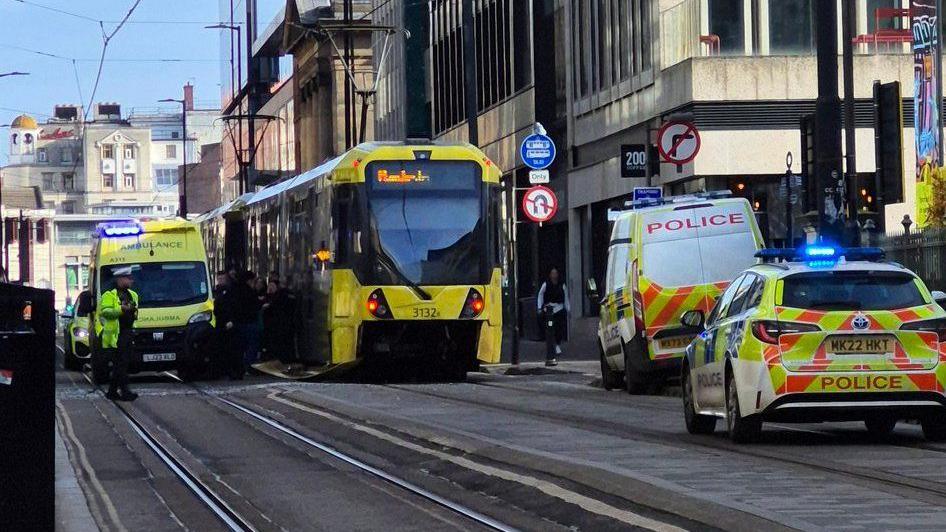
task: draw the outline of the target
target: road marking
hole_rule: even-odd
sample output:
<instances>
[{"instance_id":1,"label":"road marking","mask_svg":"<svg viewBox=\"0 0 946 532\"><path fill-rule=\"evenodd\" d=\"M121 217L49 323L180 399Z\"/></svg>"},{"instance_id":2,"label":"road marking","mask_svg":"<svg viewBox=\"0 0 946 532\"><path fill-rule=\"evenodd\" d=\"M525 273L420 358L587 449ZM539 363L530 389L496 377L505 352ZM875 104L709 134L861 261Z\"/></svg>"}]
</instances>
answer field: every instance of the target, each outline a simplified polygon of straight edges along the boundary
<instances>
[{"instance_id":1,"label":"road marking","mask_svg":"<svg viewBox=\"0 0 946 532\"><path fill-rule=\"evenodd\" d=\"M119 518L117 511L111 500L97 476L88 459L85 448L75 434L71 420L67 412L61 402L57 400L57 409L60 414L59 418L63 427L63 433L76 448L80 467L88 477L93 489L100 496L104 503L110 520L116 525L118 530L124 532L128 532ZM99 513L97 506L93 504L97 513ZM101 514L99 518L101 522Z\"/></svg>"},{"instance_id":2,"label":"road marking","mask_svg":"<svg viewBox=\"0 0 946 532\"><path fill-rule=\"evenodd\" d=\"M551 482L486 465L461 457L438 451L409 442L384 432L340 418L334 415L282 397L280 392L271 392L268 398L296 409L319 416L410 450L432 456L437 458L483 474L514 482L537 489L546 494L571 504L574 504L589 512L608 517L627 524L659 532L680 532L684 529L628 511L620 509L603 502L569 490Z\"/></svg>"}]
</instances>

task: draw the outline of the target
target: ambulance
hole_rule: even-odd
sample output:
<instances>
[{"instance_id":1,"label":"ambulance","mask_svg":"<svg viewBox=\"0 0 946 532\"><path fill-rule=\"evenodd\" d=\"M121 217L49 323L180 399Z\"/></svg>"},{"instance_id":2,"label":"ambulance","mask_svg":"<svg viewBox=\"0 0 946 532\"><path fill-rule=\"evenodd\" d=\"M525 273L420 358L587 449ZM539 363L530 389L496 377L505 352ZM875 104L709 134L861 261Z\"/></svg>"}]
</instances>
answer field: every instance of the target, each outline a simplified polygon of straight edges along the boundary
<instances>
[{"instance_id":1,"label":"ambulance","mask_svg":"<svg viewBox=\"0 0 946 532\"><path fill-rule=\"evenodd\" d=\"M211 279L202 238L197 225L182 219L155 219L115 221L99 224L93 236L90 271L91 290L96 304L105 292L114 288L114 270L124 267L131 267L134 283L132 288L139 296L138 316L133 328L133 355L128 372L177 370L179 378L190 381L209 365L213 333L213 307ZM91 364L94 379L100 383L108 380L108 365L105 353L101 346L103 323L97 304L93 307L90 326Z\"/></svg>"},{"instance_id":2,"label":"ambulance","mask_svg":"<svg viewBox=\"0 0 946 532\"><path fill-rule=\"evenodd\" d=\"M602 383L609 390L623 385L629 393L637 394L658 388L671 376L677 376L686 347L699 331L680 325L680 317L689 310L710 310L719 295L739 273L757 262L753 255L764 245L751 205L746 199L729 197L728 191L639 201L630 204L631 209L622 213L614 224L609 247L607 271L598 329Z\"/></svg>"}]
</instances>

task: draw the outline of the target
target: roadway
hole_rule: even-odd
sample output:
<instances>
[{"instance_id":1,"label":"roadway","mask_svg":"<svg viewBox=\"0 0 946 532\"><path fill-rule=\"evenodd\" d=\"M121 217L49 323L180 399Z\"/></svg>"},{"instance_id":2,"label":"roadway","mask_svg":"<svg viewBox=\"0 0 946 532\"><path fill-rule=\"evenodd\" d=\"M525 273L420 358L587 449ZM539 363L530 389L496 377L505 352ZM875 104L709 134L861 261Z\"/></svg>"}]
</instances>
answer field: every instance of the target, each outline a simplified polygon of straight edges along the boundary
<instances>
[{"instance_id":1,"label":"roadway","mask_svg":"<svg viewBox=\"0 0 946 532\"><path fill-rule=\"evenodd\" d=\"M135 377L133 385L141 398L123 409L101 397L79 372L58 372L58 426L92 515L101 530L455 530L459 529L584 530L650 529L657 530L899 529L940 530L946 521L946 445L925 443L917 426L900 422L894 436L881 442L869 439L859 422L812 425L768 425L761 444L736 447L720 431L710 436L690 436L684 429L680 399L672 396L631 396L598 388L597 361L566 361L553 372L538 368L508 376L503 366L472 375L465 384L419 383L292 383L254 376L247 381L181 384L170 373ZM207 503L173 468L185 471L216 507ZM155 445L172 458L172 467L154 451Z\"/></svg>"}]
</instances>

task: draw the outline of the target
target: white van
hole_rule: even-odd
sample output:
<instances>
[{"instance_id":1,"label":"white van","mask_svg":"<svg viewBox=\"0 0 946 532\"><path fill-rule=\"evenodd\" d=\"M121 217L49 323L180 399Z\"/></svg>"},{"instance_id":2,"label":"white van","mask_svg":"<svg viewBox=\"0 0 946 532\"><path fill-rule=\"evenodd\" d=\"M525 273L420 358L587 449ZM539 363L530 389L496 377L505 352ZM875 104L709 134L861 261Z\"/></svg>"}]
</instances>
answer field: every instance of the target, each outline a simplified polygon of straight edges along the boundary
<instances>
[{"instance_id":1,"label":"white van","mask_svg":"<svg viewBox=\"0 0 946 532\"><path fill-rule=\"evenodd\" d=\"M756 263L754 256L764 243L750 204L745 198L720 197L718 193L664 198L647 202L621 214L614 224L609 249L607 274L598 330L603 385L607 390L624 385L630 393L642 393L653 385L661 385L669 376L677 374L685 349L697 332L680 325L680 318L684 312L696 309L708 312L719 295L739 273Z\"/></svg>"}]
</instances>

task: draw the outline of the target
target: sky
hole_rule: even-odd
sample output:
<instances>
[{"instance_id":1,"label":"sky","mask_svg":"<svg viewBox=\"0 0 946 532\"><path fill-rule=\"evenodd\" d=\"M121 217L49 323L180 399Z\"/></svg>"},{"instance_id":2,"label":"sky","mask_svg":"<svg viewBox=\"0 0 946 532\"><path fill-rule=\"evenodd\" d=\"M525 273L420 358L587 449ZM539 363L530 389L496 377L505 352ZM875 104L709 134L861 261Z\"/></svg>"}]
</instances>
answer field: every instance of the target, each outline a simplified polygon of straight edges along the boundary
<instances>
[{"instance_id":1,"label":"sky","mask_svg":"<svg viewBox=\"0 0 946 532\"><path fill-rule=\"evenodd\" d=\"M42 123L52 112L55 104L78 103L88 106L102 49L102 31L97 20L103 20L106 32L111 32L133 4L135 0L0 0L0 73L15 71L30 72L29 76L0 77L0 125L9 123L24 111ZM221 67L220 56L220 36L218 30L203 29L205 25L217 23L220 17L218 0L142 0L128 22L110 42L94 102L120 102L125 116L133 107L177 110L180 105L156 103L161 98L182 98L182 85L188 82L194 85L198 108L219 108ZM37 4L78 14L95 20L87 20L41 8ZM7 164L7 142L0 144L0 166ZM22 48L69 58L61 59L41 55L17 48ZM186 61L164 62L142 61L142 59L173 59ZM77 59L78 83L71 58ZM0 127L0 136L6 138L6 130Z\"/></svg>"}]
</instances>

